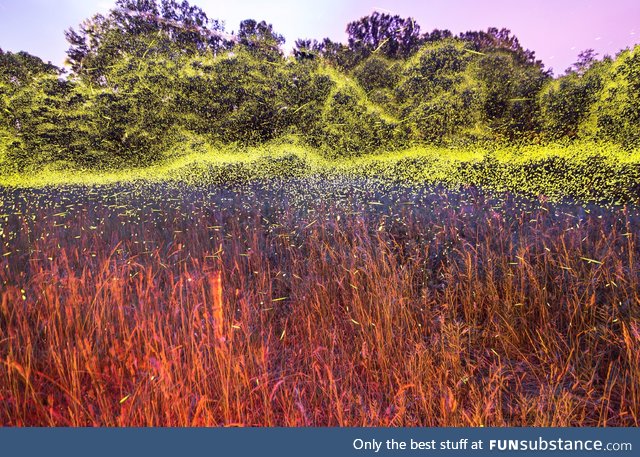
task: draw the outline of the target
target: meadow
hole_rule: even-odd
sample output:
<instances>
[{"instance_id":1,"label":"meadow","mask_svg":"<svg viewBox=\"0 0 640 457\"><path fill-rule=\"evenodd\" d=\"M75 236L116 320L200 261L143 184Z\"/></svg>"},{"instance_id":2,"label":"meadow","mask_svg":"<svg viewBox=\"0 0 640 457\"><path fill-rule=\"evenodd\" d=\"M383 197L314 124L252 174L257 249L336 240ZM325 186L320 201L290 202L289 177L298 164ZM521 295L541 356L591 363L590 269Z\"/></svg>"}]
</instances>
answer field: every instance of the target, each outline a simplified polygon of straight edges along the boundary
<instances>
[{"instance_id":1,"label":"meadow","mask_svg":"<svg viewBox=\"0 0 640 457\"><path fill-rule=\"evenodd\" d=\"M134 181L42 187L0 186L0 425L19 426L640 426L640 213L632 200L615 197L606 205L572 199L552 199L469 185L414 184L400 179L374 179L365 172L316 176L311 173L201 185L178 179L161 182Z\"/></svg>"},{"instance_id":2,"label":"meadow","mask_svg":"<svg viewBox=\"0 0 640 457\"><path fill-rule=\"evenodd\" d=\"M115 0L113 7L65 31L68 48L64 69L31 54L0 49L0 426L639 426L640 417L640 44L603 57L587 48L564 73L555 75L505 27L455 33L447 29L421 30L415 19L376 11L346 24L347 42L301 38L288 44L269 22L246 19L226 34L225 23L185 0Z\"/></svg>"}]
</instances>

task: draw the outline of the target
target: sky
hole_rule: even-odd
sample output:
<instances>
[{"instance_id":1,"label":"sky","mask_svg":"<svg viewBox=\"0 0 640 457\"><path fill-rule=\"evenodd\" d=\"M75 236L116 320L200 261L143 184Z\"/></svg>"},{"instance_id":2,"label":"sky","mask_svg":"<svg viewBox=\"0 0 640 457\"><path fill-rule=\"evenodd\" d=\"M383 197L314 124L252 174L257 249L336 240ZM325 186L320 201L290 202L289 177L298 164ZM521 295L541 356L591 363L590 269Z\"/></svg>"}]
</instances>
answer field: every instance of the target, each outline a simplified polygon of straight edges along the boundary
<instances>
[{"instance_id":1,"label":"sky","mask_svg":"<svg viewBox=\"0 0 640 457\"><path fill-rule=\"evenodd\" d=\"M271 1L243 0L190 0L190 4L199 6L212 18L224 21L227 32L235 31L242 19L265 20L273 25L275 31L286 37L285 49L290 50L297 38L328 38L346 43L345 27L348 22L378 11L414 18L420 25L423 32L437 28L450 30L455 34L470 30L485 30L491 26L509 28L519 39L524 48L533 50L548 68L552 68L557 76L575 61L580 51L591 48L601 56L614 55L621 49L640 43L640 0L369 0L275 0ZM23 50L60 66L64 63L67 46L63 31L77 25L94 14L106 12L115 5L115 0L0 0L0 48L15 52Z\"/></svg>"}]
</instances>

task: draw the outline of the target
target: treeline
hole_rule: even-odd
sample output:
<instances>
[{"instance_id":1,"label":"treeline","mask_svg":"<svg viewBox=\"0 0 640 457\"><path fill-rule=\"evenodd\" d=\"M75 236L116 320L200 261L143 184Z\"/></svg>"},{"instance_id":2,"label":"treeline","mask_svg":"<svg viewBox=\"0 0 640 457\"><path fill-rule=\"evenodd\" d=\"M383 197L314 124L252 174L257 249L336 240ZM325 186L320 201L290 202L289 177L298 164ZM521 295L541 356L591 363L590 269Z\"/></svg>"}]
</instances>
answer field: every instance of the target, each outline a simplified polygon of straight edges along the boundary
<instances>
[{"instance_id":1,"label":"treeline","mask_svg":"<svg viewBox=\"0 0 640 457\"><path fill-rule=\"evenodd\" d=\"M244 20L235 35L225 34L222 23L209 19L199 7L174 0L118 0L111 13L95 16L67 31L69 74L26 53L0 52L0 172L20 172L50 164L100 168L150 165L192 144L253 145L281 138L309 145L335 157L406 147L418 143L461 145L491 142L540 142L585 139L614 142L631 149L640 146L640 47L622 52L614 59L596 60L593 52L585 52L563 77L553 79L542 63L505 28L454 35L446 29L423 33L414 19L375 13L347 25L348 42L298 40L290 58L282 53L283 38L268 23Z\"/></svg>"}]
</instances>

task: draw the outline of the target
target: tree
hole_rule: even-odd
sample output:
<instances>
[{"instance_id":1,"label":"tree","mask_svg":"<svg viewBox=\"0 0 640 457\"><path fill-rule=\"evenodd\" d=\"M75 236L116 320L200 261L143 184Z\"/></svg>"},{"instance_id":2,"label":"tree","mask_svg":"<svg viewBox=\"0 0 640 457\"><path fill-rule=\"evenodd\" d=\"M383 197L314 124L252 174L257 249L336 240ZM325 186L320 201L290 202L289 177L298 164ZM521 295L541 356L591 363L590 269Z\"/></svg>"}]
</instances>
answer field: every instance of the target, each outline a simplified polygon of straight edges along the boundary
<instances>
[{"instance_id":1,"label":"tree","mask_svg":"<svg viewBox=\"0 0 640 457\"><path fill-rule=\"evenodd\" d=\"M46 63L39 58L23 51L18 53L4 52L0 47L0 83L10 84L16 86L26 84L36 76L41 74L62 75L62 70L50 63Z\"/></svg>"},{"instance_id":2,"label":"tree","mask_svg":"<svg viewBox=\"0 0 640 457\"><path fill-rule=\"evenodd\" d=\"M102 167L137 166L145 166L161 160L173 141L177 119L175 105L178 63L167 58L146 59L142 60L133 55L123 55L121 59L111 67L106 75L110 85L95 90L83 84L77 92L82 101L83 111L87 116L84 121L90 128L85 135L89 143L88 154L79 161Z\"/></svg>"},{"instance_id":3,"label":"tree","mask_svg":"<svg viewBox=\"0 0 640 457\"><path fill-rule=\"evenodd\" d=\"M341 43L334 42L328 38L324 38L322 42L314 43L313 49L319 53L326 62L343 70L348 70L353 68L358 62L358 58L355 52L354 52L347 46Z\"/></svg>"},{"instance_id":4,"label":"tree","mask_svg":"<svg viewBox=\"0 0 640 457\"><path fill-rule=\"evenodd\" d=\"M283 36L274 32L272 25L262 21L258 22L252 19L248 19L241 22L237 37L238 41L238 45L244 48L257 57L266 59L270 61L278 60L282 58L282 52L280 47L285 41Z\"/></svg>"},{"instance_id":5,"label":"tree","mask_svg":"<svg viewBox=\"0 0 640 457\"><path fill-rule=\"evenodd\" d=\"M431 32L426 32L421 36L421 40L423 43L440 41L445 39L452 38L453 36L452 32L447 29L435 29Z\"/></svg>"},{"instance_id":6,"label":"tree","mask_svg":"<svg viewBox=\"0 0 640 457\"><path fill-rule=\"evenodd\" d=\"M335 157L342 156L356 156L384 149L388 150L394 146L393 141L397 123L391 118L379 110L372 109L366 102L355 84L346 84L342 87L338 87L330 93L323 109L321 122L312 133L316 145L324 148L327 154Z\"/></svg>"},{"instance_id":7,"label":"tree","mask_svg":"<svg viewBox=\"0 0 640 457\"><path fill-rule=\"evenodd\" d=\"M470 50L476 53L476 62L471 71L472 77L478 79L483 88L483 104L484 120L491 130L501 138L514 139L529 135L539 129L539 119L537 95L543 84L550 76L550 71L545 71L542 61L536 59L534 52L523 48L518 39L509 29L492 27L484 31L471 31L459 34L459 38L470 45Z\"/></svg>"},{"instance_id":8,"label":"tree","mask_svg":"<svg viewBox=\"0 0 640 457\"><path fill-rule=\"evenodd\" d=\"M317 40L303 39L297 39L294 44L293 53L294 58L298 61L315 60L319 55L318 48L318 44Z\"/></svg>"},{"instance_id":9,"label":"tree","mask_svg":"<svg viewBox=\"0 0 640 457\"><path fill-rule=\"evenodd\" d=\"M464 129L472 127L480 118L480 86L476 80L468 78L467 70L477 56L468 52L468 44L456 39L445 39L426 44L406 63L395 91L397 100L400 106L401 116L411 130L411 136L414 140L441 143L450 140Z\"/></svg>"},{"instance_id":10,"label":"tree","mask_svg":"<svg viewBox=\"0 0 640 457\"><path fill-rule=\"evenodd\" d=\"M516 36L512 35L510 30L505 28L499 29L491 26L487 31L470 31L459 34L458 38L471 44L474 51L483 53L502 50L512 53L517 61L522 64L528 64L537 66L543 69L543 64L541 60L536 60L534 52L523 48Z\"/></svg>"},{"instance_id":11,"label":"tree","mask_svg":"<svg viewBox=\"0 0 640 457\"><path fill-rule=\"evenodd\" d=\"M364 90L368 93L377 89L386 89L390 90L394 88L398 80L398 68L401 66L383 57L373 54L362 62L354 69L353 74Z\"/></svg>"},{"instance_id":12,"label":"tree","mask_svg":"<svg viewBox=\"0 0 640 457\"><path fill-rule=\"evenodd\" d=\"M567 75L551 81L544 86L538 97L540 106L543 132L549 139L558 140L564 138L573 139L578 138L580 127L587 118L591 106L595 103L603 86L605 69L603 65L597 65L603 69L597 69L592 66L583 73L576 71L570 71Z\"/></svg>"},{"instance_id":13,"label":"tree","mask_svg":"<svg viewBox=\"0 0 640 457\"><path fill-rule=\"evenodd\" d=\"M15 169L17 164L24 163L27 158L31 159L40 152L40 141L33 141L40 133L49 138L44 146L52 150L60 147L56 131L60 129L62 118L66 115L64 101L65 84L60 78L62 71L55 66L25 52L11 53L0 50L0 164L4 170L8 165Z\"/></svg>"},{"instance_id":14,"label":"tree","mask_svg":"<svg viewBox=\"0 0 640 457\"><path fill-rule=\"evenodd\" d=\"M358 55L358 61L362 60L374 52L379 52L385 56L393 59L406 58L415 52L421 44L420 35L420 26L411 18L402 18L398 15L392 16L385 13L374 12L370 15L348 24L347 28L349 49Z\"/></svg>"},{"instance_id":15,"label":"tree","mask_svg":"<svg viewBox=\"0 0 640 457\"><path fill-rule=\"evenodd\" d=\"M433 97L444 91L448 91L463 80L463 73L475 55L468 52L464 42L457 40L449 39L424 45L404 66L400 82L396 88L396 93L400 103L414 106L429 98Z\"/></svg>"},{"instance_id":16,"label":"tree","mask_svg":"<svg viewBox=\"0 0 640 457\"><path fill-rule=\"evenodd\" d=\"M116 0L116 7L105 16L99 14L83 22L77 31L72 28L64 32L70 45L67 52L68 60L74 72L89 77L95 81L99 81L107 67L114 64L124 53L141 57L159 54L177 56L210 50L216 52L230 45L225 39L223 24L215 20L210 20L200 8L191 5L185 0L179 3L175 0ZM153 36L152 40L139 38Z\"/></svg>"},{"instance_id":17,"label":"tree","mask_svg":"<svg viewBox=\"0 0 640 457\"><path fill-rule=\"evenodd\" d=\"M290 111L294 111L296 107L290 107L284 99L284 93L296 90L291 85L295 82L284 61L272 62L256 55L240 45L236 50L225 55L214 58L209 55L198 56L189 61L180 69L175 87L177 108L184 128L208 136L215 141L226 143L235 142L246 144L254 144L269 140L283 132L287 125Z\"/></svg>"},{"instance_id":18,"label":"tree","mask_svg":"<svg viewBox=\"0 0 640 457\"><path fill-rule=\"evenodd\" d=\"M73 119L74 113L73 104L71 95L73 83L63 80L52 74L43 73L34 77L30 83L23 85L16 89L6 101L8 114L7 119L14 141L8 146L7 157L15 170L22 171L34 166L43 165L59 160L65 160L79 152L73 147L76 143L77 126Z\"/></svg>"},{"instance_id":19,"label":"tree","mask_svg":"<svg viewBox=\"0 0 640 457\"><path fill-rule=\"evenodd\" d=\"M640 45L636 45L633 49L627 49L619 53L613 61L606 59L593 65L585 74L585 77L593 72L603 73L602 89L597 93L595 102L591 104L588 116L581 126L581 134L586 137L615 142L629 149L640 147Z\"/></svg>"},{"instance_id":20,"label":"tree","mask_svg":"<svg viewBox=\"0 0 640 457\"><path fill-rule=\"evenodd\" d=\"M538 130L539 115L538 110L537 95L544 84L550 76L534 63L523 63L514 52L501 49L491 51L486 51L485 55L477 56L476 62L471 71L472 77L480 82L483 89L483 110L485 121L492 130L502 138L515 139L522 138Z\"/></svg>"},{"instance_id":21,"label":"tree","mask_svg":"<svg viewBox=\"0 0 640 457\"><path fill-rule=\"evenodd\" d=\"M588 110L590 100L586 95L591 92L583 80L576 75L568 75L550 83L540 94L540 101L544 133L552 139L568 138L572 139L576 138L580 124Z\"/></svg>"},{"instance_id":22,"label":"tree","mask_svg":"<svg viewBox=\"0 0 640 457\"><path fill-rule=\"evenodd\" d=\"M597 60L598 53L597 53L592 49L588 49L581 51L578 55L578 60L565 70L565 74L575 73L581 75L585 73Z\"/></svg>"}]
</instances>

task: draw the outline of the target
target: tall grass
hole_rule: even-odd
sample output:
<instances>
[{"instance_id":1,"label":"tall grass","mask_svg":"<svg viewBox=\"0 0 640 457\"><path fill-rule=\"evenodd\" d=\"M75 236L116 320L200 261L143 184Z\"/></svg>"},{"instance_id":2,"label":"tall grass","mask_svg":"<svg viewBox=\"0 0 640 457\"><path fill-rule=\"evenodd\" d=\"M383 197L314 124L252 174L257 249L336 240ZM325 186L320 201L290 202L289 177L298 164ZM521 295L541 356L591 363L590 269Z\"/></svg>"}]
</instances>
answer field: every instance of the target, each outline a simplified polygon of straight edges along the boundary
<instances>
[{"instance_id":1,"label":"tall grass","mask_svg":"<svg viewBox=\"0 0 640 457\"><path fill-rule=\"evenodd\" d=\"M362 190L357 182L342 187L301 182L234 190L80 188L70 191L2 191L0 273L0 423L4 425L85 426L628 426L640 426L640 275L639 218L630 208L602 209L489 197L476 190L408 189Z\"/></svg>"}]
</instances>

